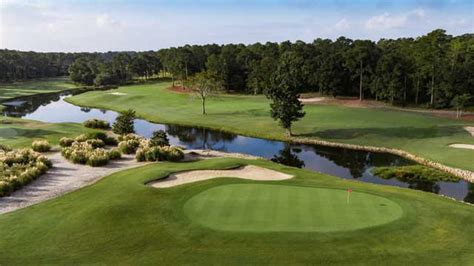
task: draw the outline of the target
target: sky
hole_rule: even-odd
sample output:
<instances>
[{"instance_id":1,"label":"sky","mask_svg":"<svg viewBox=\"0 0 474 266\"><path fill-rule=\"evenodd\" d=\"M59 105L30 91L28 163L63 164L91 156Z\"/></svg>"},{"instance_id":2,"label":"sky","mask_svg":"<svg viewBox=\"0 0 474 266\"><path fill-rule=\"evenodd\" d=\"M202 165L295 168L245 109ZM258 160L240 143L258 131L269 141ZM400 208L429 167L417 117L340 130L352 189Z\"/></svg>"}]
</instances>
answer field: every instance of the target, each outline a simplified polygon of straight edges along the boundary
<instances>
[{"instance_id":1,"label":"sky","mask_svg":"<svg viewBox=\"0 0 474 266\"><path fill-rule=\"evenodd\" d=\"M317 38L335 39L340 36L356 39L371 39L376 41L381 38L416 37L438 28L446 29L448 34L457 35L474 32L474 0L314 0L202 0L167 0L95 0L0 0L0 48L28 51L51 52L71 52L144 51L188 44L229 43L281 42L287 40L293 41L300 40L310 42Z\"/></svg>"}]
</instances>

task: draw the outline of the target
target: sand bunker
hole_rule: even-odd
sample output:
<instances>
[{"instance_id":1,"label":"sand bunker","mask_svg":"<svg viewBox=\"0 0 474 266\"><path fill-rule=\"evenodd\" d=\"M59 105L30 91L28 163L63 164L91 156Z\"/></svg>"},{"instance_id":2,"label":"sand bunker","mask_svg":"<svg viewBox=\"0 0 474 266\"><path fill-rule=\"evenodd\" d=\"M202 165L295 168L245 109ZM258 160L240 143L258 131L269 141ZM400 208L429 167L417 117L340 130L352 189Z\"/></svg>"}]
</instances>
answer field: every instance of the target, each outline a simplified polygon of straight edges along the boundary
<instances>
[{"instance_id":1,"label":"sand bunker","mask_svg":"<svg viewBox=\"0 0 474 266\"><path fill-rule=\"evenodd\" d=\"M300 102L305 103L314 103L323 101L326 99L323 97L314 97L310 98L299 98Z\"/></svg>"},{"instance_id":2,"label":"sand bunker","mask_svg":"<svg viewBox=\"0 0 474 266\"><path fill-rule=\"evenodd\" d=\"M265 181L273 181L291 179L293 176L272 170L252 165L247 165L239 168L228 170L200 170L180 172L172 174L166 178L148 183L148 185L158 188L166 188L194 182L223 177L232 177L252 180Z\"/></svg>"},{"instance_id":3,"label":"sand bunker","mask_svg":"<svg viewBox=\"0 0 474 266\"><path fill-rule=\"evenodd\" d=\"M474 150L474 145L472 144L452 144L450 145L449 146L449 147L458 148L466 149L470 149Z\"/></svg>"},{"instance_id":4,"label":"sand bunker","mask_svg":"<svg viewBox=\"0 0 474 266\"><path fill-rule=\"evenodd\" d=\"M117 92L112 92L108 94L114 95L121 96L127 95L127 93Z\"/></svg>"},{"instance_id":5,"label":"sand bunker","mask_svg":"<svg viewBox=\"0 0 474 266\"><path fill-rule=\"evenodd\" d=\"M465 131L466 129L474 138L474 127L464 127Z\"/></svg>"}]
</instances>

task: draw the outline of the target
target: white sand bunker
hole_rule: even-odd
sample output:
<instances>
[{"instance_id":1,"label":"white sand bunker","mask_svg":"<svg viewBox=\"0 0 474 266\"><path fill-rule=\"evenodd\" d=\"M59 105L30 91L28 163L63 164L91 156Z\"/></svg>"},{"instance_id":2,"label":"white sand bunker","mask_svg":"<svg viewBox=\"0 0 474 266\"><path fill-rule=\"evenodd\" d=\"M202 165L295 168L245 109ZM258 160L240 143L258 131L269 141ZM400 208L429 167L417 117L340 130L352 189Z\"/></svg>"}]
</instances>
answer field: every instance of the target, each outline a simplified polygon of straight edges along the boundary
<instances>
[{"instance_id":1,"label":"white sand bunker","mask_svg":"<svg viewBox=\"0 0 474 266\"><path fill-rule=\"evenodd\" d=\"M119 92L112 92L108 94L114 95L121 96L127 95L127 93Z\"/></svg>"},{"instance_id":2,"label":"white sand bunker","mask_svg":"<svg viewBox=\"0 0 474 266\"><path fill-rule=\"evenodd\" d=\"M474 145L472 144L452 144L450 145L449 146L449 147L458 148L466 149L470 149L474 150Z\"/></svg>"},{"instance_id":3,"label":"white sand bunker","mask_svg":"<svg viewBox=\"0 0 474 266\"><path fill-rule=\"evenodd\" d=\"M284 180L292 178L293 176L276 171L252 165L247 165L236 169L226 170L199 170L180 172L172 174L166 178L148 183L148 185L158 188L166 188L194 182L223 177L232 177L252 180L265 181L273 181Z\"/></svg>"},{"instance_id":4,"label":"white sand bunker","mask_svg":"<svg viewBox=\"0 0 474 266\"><path fill-rule=\"evenodd\" d=\"M315 97L311 98L299 98L300 102L305 103L314 103L323 101L326 99L323 97Z\"/></svg>"},{"instance_id":5,"label":"white sand bunker","mask_svg":"<svg viewBox=\"0 0 474 266\"><path fill-rule=\"evenodd\" d=\"M464 127L465 130L469 132L473 137L474 135L474 127Z\"/></svg>"}]
</instances>

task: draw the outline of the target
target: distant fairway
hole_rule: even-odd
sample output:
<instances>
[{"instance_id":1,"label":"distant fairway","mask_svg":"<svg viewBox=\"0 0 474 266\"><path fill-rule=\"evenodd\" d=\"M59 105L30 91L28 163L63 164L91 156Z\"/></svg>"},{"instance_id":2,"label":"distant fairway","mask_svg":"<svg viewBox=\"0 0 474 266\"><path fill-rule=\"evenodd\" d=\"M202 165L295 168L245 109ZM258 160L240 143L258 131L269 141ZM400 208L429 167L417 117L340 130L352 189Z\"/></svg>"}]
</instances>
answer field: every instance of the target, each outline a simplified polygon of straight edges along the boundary
<instances>
[{"instance_id":1,"label":"distant fairway","mask_svg":"<svg viewBox=\"0 0 474 266\"><path fill-rule=\"evenodd\" d=\"M339 189L311 188L307 187L263 184L234 184L215 187L207 190L191 198L184 206L185 213L194 221L200 224L213 229L231 231L268 232L276 231L285 232L329 232L359 229L384 224L400 218L403 214L403 210L397 203L382 197L365 193L351 192L350 203L347 203L347 191Z\"/></svg>"}]
</instances>

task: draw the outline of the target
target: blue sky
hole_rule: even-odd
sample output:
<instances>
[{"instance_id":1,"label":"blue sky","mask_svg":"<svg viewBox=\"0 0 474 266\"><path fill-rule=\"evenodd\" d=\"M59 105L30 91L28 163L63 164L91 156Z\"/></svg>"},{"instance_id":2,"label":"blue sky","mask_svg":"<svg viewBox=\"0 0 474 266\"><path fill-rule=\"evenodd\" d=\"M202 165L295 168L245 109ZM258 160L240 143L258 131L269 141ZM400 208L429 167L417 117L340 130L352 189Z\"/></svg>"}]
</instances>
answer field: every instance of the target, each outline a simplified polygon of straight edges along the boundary
<instances>
[{"instance_id":1,"label":"blue sky","mask_svg":"<svg viewBox=\"0 0 474 266\"><path fill-rule=\"evenodd\" d=\"M187 44L224 43L248 43L272 41L296 40L311 41L318 37L334 39L342 35L350 38L370 39L406 37L416 37L437 28L444 28L451 34L474 33L474 0L372 0L337 0L333 1L319 0L264 0L258 1L240 0L209 0L201 1L181 0L171 1L159 0L155 1L147 0L130 1L122 0L65 0L61 1L47 0L0 0L0 48L41 51L69 51L156 50L160 48Z\"/></svg>"}]
</instances>

